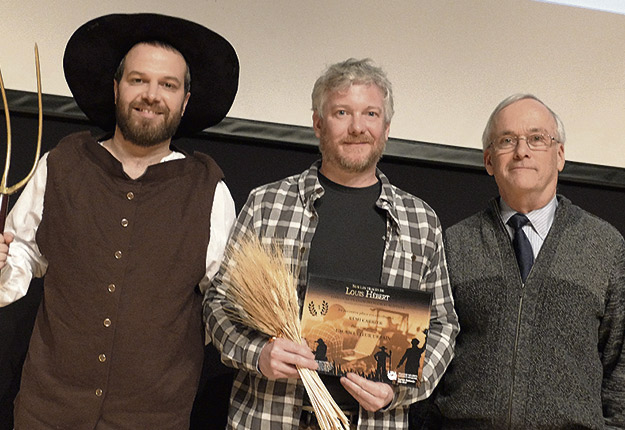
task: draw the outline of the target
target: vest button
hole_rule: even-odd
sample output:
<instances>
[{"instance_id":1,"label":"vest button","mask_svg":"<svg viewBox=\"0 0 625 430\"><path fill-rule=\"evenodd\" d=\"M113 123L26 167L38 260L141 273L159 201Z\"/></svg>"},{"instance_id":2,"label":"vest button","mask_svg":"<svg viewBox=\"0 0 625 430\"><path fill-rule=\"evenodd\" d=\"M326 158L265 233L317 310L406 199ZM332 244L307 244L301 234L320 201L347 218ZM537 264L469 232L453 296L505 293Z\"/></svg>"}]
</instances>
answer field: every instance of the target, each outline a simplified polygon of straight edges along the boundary
<instances>
[{"instance_id":1,"label":"vest button","mask_svg":"<svg viewBox=\"0 0 625 430\"><path fill-rule=\"evenodd\" d=\"M120 250L116 251L114 255L117 260L118 258L118 260L122 258L122 251L118 251Z\"/></svg>"},{"instance_id":2,"label":"vest button","mask_svg":"<svg viewBox=\"0 0 625 430\"><path fill-rule=\"evenodd\" d=\"M105 354L100 354L98 357L99 361L103 363L105 362L107 358Z\"/></svg>"},{"instance_id":3,"label":"vest button","mask_svg":"<svg viewBox=\"0 0 625 430\"><path fill-rule=\"evenodd\" d=\"M110 319L108 318L106 318L105 320L104 318L103 325L106 327L110 327L112 323Z\"/></svg>"},{"instance_id":4,"label":"vest button","mask_svg":"<svg viewBox=\"0 0 625 430\"><path fill-rule=\"evenodd\" d=\"M99 397L101 397L103 394L103 390L99 388L95 390L95 395Z\"/></svg>"},{"instance_id":5,"label":"vest button","mask_svg":"<svg viewBox=\"0 0 625 430\"><path fill-rule=\"evenodd\" d=\"M109 284L107 288L110 293L111 293L115 292L116 287L115 284Z\"/></svg>"},{"instance_id":6,"label":"vest button","mask_svg":"<svg viewBox=\"0 0 625 430\"><path fill-rule=\"evenodd\" d=\"M126 227L129 225L129 221L127 219L123 218L121 221L121 226L125 228Z\"/></svg>"},{"instance_id":7,"label":"vest button","mask_svg":"<svg viewBox=\"0 0 625 430\"><path fill-rule=\"evenodd\" d=\"M134 199L135 196L133 192L131 191L126 194L127 199L130 200Z\"/></svg>"}]
</instances>

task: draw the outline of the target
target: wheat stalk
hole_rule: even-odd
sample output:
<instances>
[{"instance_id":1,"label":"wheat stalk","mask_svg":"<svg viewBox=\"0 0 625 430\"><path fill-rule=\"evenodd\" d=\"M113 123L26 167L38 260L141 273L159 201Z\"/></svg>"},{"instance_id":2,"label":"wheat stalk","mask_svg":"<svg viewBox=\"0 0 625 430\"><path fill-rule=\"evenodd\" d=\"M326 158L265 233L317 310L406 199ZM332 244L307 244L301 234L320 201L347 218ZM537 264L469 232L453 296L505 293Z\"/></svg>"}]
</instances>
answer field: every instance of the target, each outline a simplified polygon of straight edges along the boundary
<instances>
[{"instance_id":1,"label":"wheat stalk","mask_svg":"<svg viewBox=\"0 0 625 430\"><path fill-rule=\"evenodd\" d=\"M230 309L229 313L234 320L270 336L282 337L297 343L302 342L297 293L297 279L290 267L286 263L281 249L277 244L263 245L256 236L250 235L242 239L228 250L231 266L228 279L224 279L227 296L237 309ZM297 369L310 399L319 424L322 430L349 430L349 422L327 390L316 371L298 367Z\"/></svg>"}]
</instances>

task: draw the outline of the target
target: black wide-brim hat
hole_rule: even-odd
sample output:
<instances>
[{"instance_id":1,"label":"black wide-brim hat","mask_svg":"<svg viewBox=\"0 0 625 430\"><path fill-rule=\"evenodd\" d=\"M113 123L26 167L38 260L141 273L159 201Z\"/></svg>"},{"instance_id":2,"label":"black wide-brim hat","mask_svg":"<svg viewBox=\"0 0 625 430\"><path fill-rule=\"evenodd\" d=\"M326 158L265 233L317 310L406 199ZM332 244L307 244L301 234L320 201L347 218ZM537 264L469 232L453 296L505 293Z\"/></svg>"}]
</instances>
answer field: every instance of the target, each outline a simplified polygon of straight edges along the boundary
<instances>
[{"instance_id":1,"label":"black wide-brim hat","mask_svg":"<svg viewBox=\"0 0 625 430\"><path fill-rule=\"evenodd\" d=\"M77 104L91 121L106 131L113 130L116 122L113 82L115 72L121 60L136 43L147 41L158 41L167 43L177 49L185 58L191 73L191 95L176 135L188 135L217 124L226 116L234 100L238 87L239 65L235 50L225 38L203 26L184 19L157 14L141 13L137 14L111 14L91 20L76 30L67 43L63 63L66 80Z\"/></svg>"}]
</instances>

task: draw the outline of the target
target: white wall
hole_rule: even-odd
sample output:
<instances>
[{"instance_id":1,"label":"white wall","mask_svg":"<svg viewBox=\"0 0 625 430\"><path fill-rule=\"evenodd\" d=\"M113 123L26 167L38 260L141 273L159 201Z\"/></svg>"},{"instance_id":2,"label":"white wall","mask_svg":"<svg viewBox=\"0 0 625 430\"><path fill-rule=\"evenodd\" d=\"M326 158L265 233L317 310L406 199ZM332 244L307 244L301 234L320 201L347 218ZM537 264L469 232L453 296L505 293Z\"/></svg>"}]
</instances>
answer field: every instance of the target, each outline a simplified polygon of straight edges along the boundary
<instances>
[{"instance_id":1,"label":"white wall","mask_svg":"<svg viewBox=\"0 0 625 430\"><path fill-rule=\"evenodd\" d=\"M70 95L62 73L62 57L65 43L76 28L93 17L115 12L154 12L174 15L197 21L222 34L235 46L242 64L238 96L228 116L296 125L311 125L310 92L315 79L327 65L351 57L370 57L385 68L394 85L396 112L391 128L391 137L479 148L482 129L492 109L504 97L517 92L533 92L561 115L567 131L566 155L568 160L625 167L625 152L622 148L625 134L625 16L523 0L363 0L359 1L305 0L132 0L58 0L47 2L39 0L3 0L0 30L0 63L7 88L29 91L35 91L33 44L38 43L41 57L44 93Z\"/></svg>"}]
</instances>

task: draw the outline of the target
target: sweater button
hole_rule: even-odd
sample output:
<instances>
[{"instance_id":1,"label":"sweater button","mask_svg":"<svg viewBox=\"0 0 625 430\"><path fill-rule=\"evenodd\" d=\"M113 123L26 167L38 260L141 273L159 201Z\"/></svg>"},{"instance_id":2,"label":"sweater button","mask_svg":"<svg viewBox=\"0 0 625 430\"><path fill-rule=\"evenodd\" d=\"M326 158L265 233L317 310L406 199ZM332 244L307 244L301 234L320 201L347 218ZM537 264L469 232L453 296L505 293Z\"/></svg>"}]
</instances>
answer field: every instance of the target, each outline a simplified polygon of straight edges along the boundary
<instances>
[{"instance_id":1,"label":"sweater button","mask_svg":"<svg viewBox=\"0 0 625 430\"><path fill-rule=\"evenodd\" d=\"M123 218L120 223L121 223L121 226L125 228L129 225L129 221L125 218Z\"/></svg>"},{"instance_id":2,"label":"sweater button","mask_svg":"<svg viewBox=\"0 0 625 430\"><path fill-rule=\"evenodd\" d=\"M113 283L109 284L107 288L108 292L112 293L115 292L116 288L115 284L111 284Z\"/></svg>"},{"instance_id":3,"label":"sweater button","mask_svg":"<svg viewBox=\"0 0 625 430\"><path fill-rule=\"evenodd\" d=\"M103 324L107 328L111 326L112 322L109 318L105 318L107 319L104 319Z\"/></svg>"},{"instance_id":4,"label":"sweater button","mask_svg":"<svg viewBox=\"0 0 625 430\"><path fill-rule=\"evenodd\" d=\"M114 255L117 260L118 258L118 260L122 258L122 251L118 251L120 250L116 251Z\"/></svg>"},{"instance_id":5,"label":"sweater button","mask_svg":"<svg viewBox=\"0 0 625 430\"><path fill-rule=\"evenodd\" d=\"M130 200L134 199L135 196L133 192L131 191L126 194L127 199Z\"/></svg>"},{"instance_id":6,"label":"sweater button","mask_svg":"<svg viewBox=\"0 0 625 430\"><path fill-rule=\"evenodd\" d=\"M95 390L95 395L99 397L101 397L103 394L103 390L99 388Z\"/></svg>"},{"instance_id":7,"label":"sweater button","mask_svg":"<svg viewBox=\"0 0 625 430\"><path fill-rule=\"evenodd\" d=\"M100 354L98 357L99 361L103 363L105 362L107 358L105 354Z\"/></svg>"}]
</instances>

